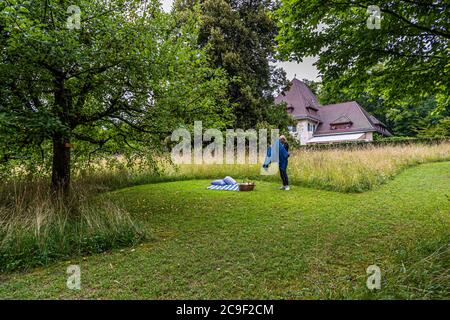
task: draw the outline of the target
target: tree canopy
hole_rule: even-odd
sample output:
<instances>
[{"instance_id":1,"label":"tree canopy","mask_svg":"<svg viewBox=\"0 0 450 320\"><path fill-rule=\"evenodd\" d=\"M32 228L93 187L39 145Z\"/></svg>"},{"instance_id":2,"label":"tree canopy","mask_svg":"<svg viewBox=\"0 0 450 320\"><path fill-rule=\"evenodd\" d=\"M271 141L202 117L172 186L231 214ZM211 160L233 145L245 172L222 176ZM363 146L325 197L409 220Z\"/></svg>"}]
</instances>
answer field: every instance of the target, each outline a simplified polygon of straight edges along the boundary
<instances>
[{"instance_id":1,"label":"tree canopy","mask_svg":"<svg viewBox=\"0 0 450 320\"><path fill-rule=\"evenodd\" d=\"M280 127L286 127L290 120L283 107L275 106L273 95L287 85L286 76L284 70L275 66L276 41L277 27L272 14L277 5L276 1L270 0L215 0L185 1L181 0L176 2L175 10L182 11L199 6L201 15L201 25L198 40L199 45L207 50L209 64L213 68L220 68L226 71L229 80L228 91L229 102L232 107L235 118L235 128L254 128L259 123L268 122Z\"/></svg>"},{"instance_id":2,"label":"tree canopy","mask_svg":"<svg viewBox=\"0 0 450 320\"><path fill-rule=\"evenodd\" d=\"M226 127L231 119L224 89L228 83L220 70L207 67L205 51L195 46L198 36L198 22L195 15L185 18L183 25L177 22L177 15L163 14L157 1L120 0L112 1L101 0L77 1L77 7L72 7L73 1L53 0L42 1L7 0L0 3L0 160L4 165L10 161L41 157L43 161L52 162L52 184L55 189L67 191L70 183L71 160L72 152L82 158L102 150L125 152L128 148L136 151L142 148L158 147L161 141L170 131L183 124L188 125L194 117L209 126Z\"/></svg>"}]
</instances>

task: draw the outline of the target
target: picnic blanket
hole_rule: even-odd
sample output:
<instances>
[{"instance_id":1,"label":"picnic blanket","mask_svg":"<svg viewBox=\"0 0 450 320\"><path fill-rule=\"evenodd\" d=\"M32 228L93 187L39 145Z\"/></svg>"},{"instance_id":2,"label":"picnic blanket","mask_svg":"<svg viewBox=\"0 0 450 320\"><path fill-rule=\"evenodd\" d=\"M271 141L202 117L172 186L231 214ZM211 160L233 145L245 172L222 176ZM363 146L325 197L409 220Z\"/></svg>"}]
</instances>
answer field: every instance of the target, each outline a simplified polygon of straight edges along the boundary
<instances>
[{"instance_id":1,"label":"picnic blanket","mask_svg":"<svg viewBox=\"0 0 450 320\"><path fill-rule=\"evenodd\" d=\"M231 185L212 185L207 188L209 190L213 190L230 191L239 191L239 185L237 184L233 184Z\"/></svg>"},{"instance_id":2,"label":"picnic blanket","mask_svg":"<svg viewBox=\"0 0 450 320\"><path fill-rule=\"evenodd\" d=\"M216 180L212 181L210 186L206 189L210 190L214 190L231 191L239 191L239 186L235 180L231 177L227 175L224 179Z\"/></svg>"}]
</instances>

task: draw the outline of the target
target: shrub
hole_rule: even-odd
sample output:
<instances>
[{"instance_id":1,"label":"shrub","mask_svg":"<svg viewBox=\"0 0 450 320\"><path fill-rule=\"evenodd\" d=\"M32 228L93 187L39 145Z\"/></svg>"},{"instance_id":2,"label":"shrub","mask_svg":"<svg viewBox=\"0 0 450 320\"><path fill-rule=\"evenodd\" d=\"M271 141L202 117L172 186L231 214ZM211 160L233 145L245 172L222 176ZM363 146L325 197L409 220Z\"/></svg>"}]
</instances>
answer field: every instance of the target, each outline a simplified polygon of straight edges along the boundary
<instances>
[{"instance_id":1,"label":"shrub","mask_svg":"<svg viewBox=\"0 0 450 320\"><path fill-rule=\"evenodd\" d=\"M356 149L387 146L393 146L416 145L434 145L446 143L450 142L450 139L445 137L401 137L395 136L393 137L389 137L377 139L373 141L362 141L344 142L325 144L315 144L300 146L299 149L304 150L318 150L341 149Z\"/></svg>"}]
</instances>

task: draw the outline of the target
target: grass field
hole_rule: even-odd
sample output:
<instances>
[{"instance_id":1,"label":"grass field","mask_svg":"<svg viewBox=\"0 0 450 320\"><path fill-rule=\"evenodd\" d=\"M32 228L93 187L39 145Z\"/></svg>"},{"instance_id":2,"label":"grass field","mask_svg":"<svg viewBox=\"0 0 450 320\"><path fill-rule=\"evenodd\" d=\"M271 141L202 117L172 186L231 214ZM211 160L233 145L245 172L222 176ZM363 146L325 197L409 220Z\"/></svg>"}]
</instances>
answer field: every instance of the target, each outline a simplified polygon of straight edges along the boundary
<instances>
[{"instance_id":1,"label":"grass field","mask_svg":"<svg viewBox=\"0 0 450 320\"><path fill-rule=\"evenodd\" d=\"M175 166L169 163L167 157L158 156L151 163L139 158L133 158L128 164L123 157L102 158L97 160L89 166L77 168L73 173L72 193L62 201L56 201L48 187L48 177L16 170L0 182L0 272L8 272L16 270L24 270L47 265L52 262L76 256L93 254L137 244L153 234L141 231L138 214L132 217L128 211L136 206L132 201L119 207L104 197L97 195L133 186L164 182L210 179L217 179L230 174L239 181L249 179L261 182L279 182L278 174L266 176L260 174L261 165L185 165ZM290 157L289 172L290 182L293 186L350 193L361 192L376 188L385 183L407 168L421 164L450 160L450 142L435 144L418 144L387 146L362 146L343 149L336 149L315 151L309 150L293 150Z\"/></svg>"},{"instance_id":2,"label":"grass field","mask_svg":"<svg viewBox=\"0 0 450 320\"><path fill-rule=\"evenodd\" d=\"M450 258L450 161L420 165L404 171L393 180L373 190L355 194L349 194L296 186L289 192L278 191L278 182L258 182L256 190L250 193L207 191L208 180L158 183L129 188L106 195L112 201L128 209L134 220L139 222L153 238L137 246L55 263L45 268L0 275L0 298L119 298L132 299L201 298L292 298L296 299L315 298L323 299L332 298L449 298L450 276L449 272ZM382 274L382 289L371 293L366 287L366 268L373 264L380 266ZM71 291L66 288L66 269L69 264L81 264L81 291Z\"/></svg>"}]
</instances>

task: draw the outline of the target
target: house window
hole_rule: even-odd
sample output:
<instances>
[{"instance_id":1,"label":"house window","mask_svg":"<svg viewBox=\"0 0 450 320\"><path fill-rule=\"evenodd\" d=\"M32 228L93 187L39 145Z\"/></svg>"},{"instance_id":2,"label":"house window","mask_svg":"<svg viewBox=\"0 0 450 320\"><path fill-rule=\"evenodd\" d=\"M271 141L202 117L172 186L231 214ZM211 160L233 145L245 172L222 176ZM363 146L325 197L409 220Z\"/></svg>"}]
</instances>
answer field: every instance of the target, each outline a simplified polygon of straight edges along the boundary
<instances>
[{"instance_id":1,"label":"house window","mask_svg":"<svg viewBox=\"0 0 450 320\"><path fill-rule=\"evenodd\" d=\"M338 124L331 124L330 127L331 130L342 129L347 129L351 127L352 125L352 123L340 123Z\"/></svg>"},{"instance_id":2,"label":"house window","mask_svg":"<svg viewBox=\"0 0 450 320\"><path fill-rule=\"evenodd\" d=\"M307 106L306 109L308 113L313 115L317 115L318 108L317 110L315 107L311 106Z\"/></svg>"}]
</instances>

